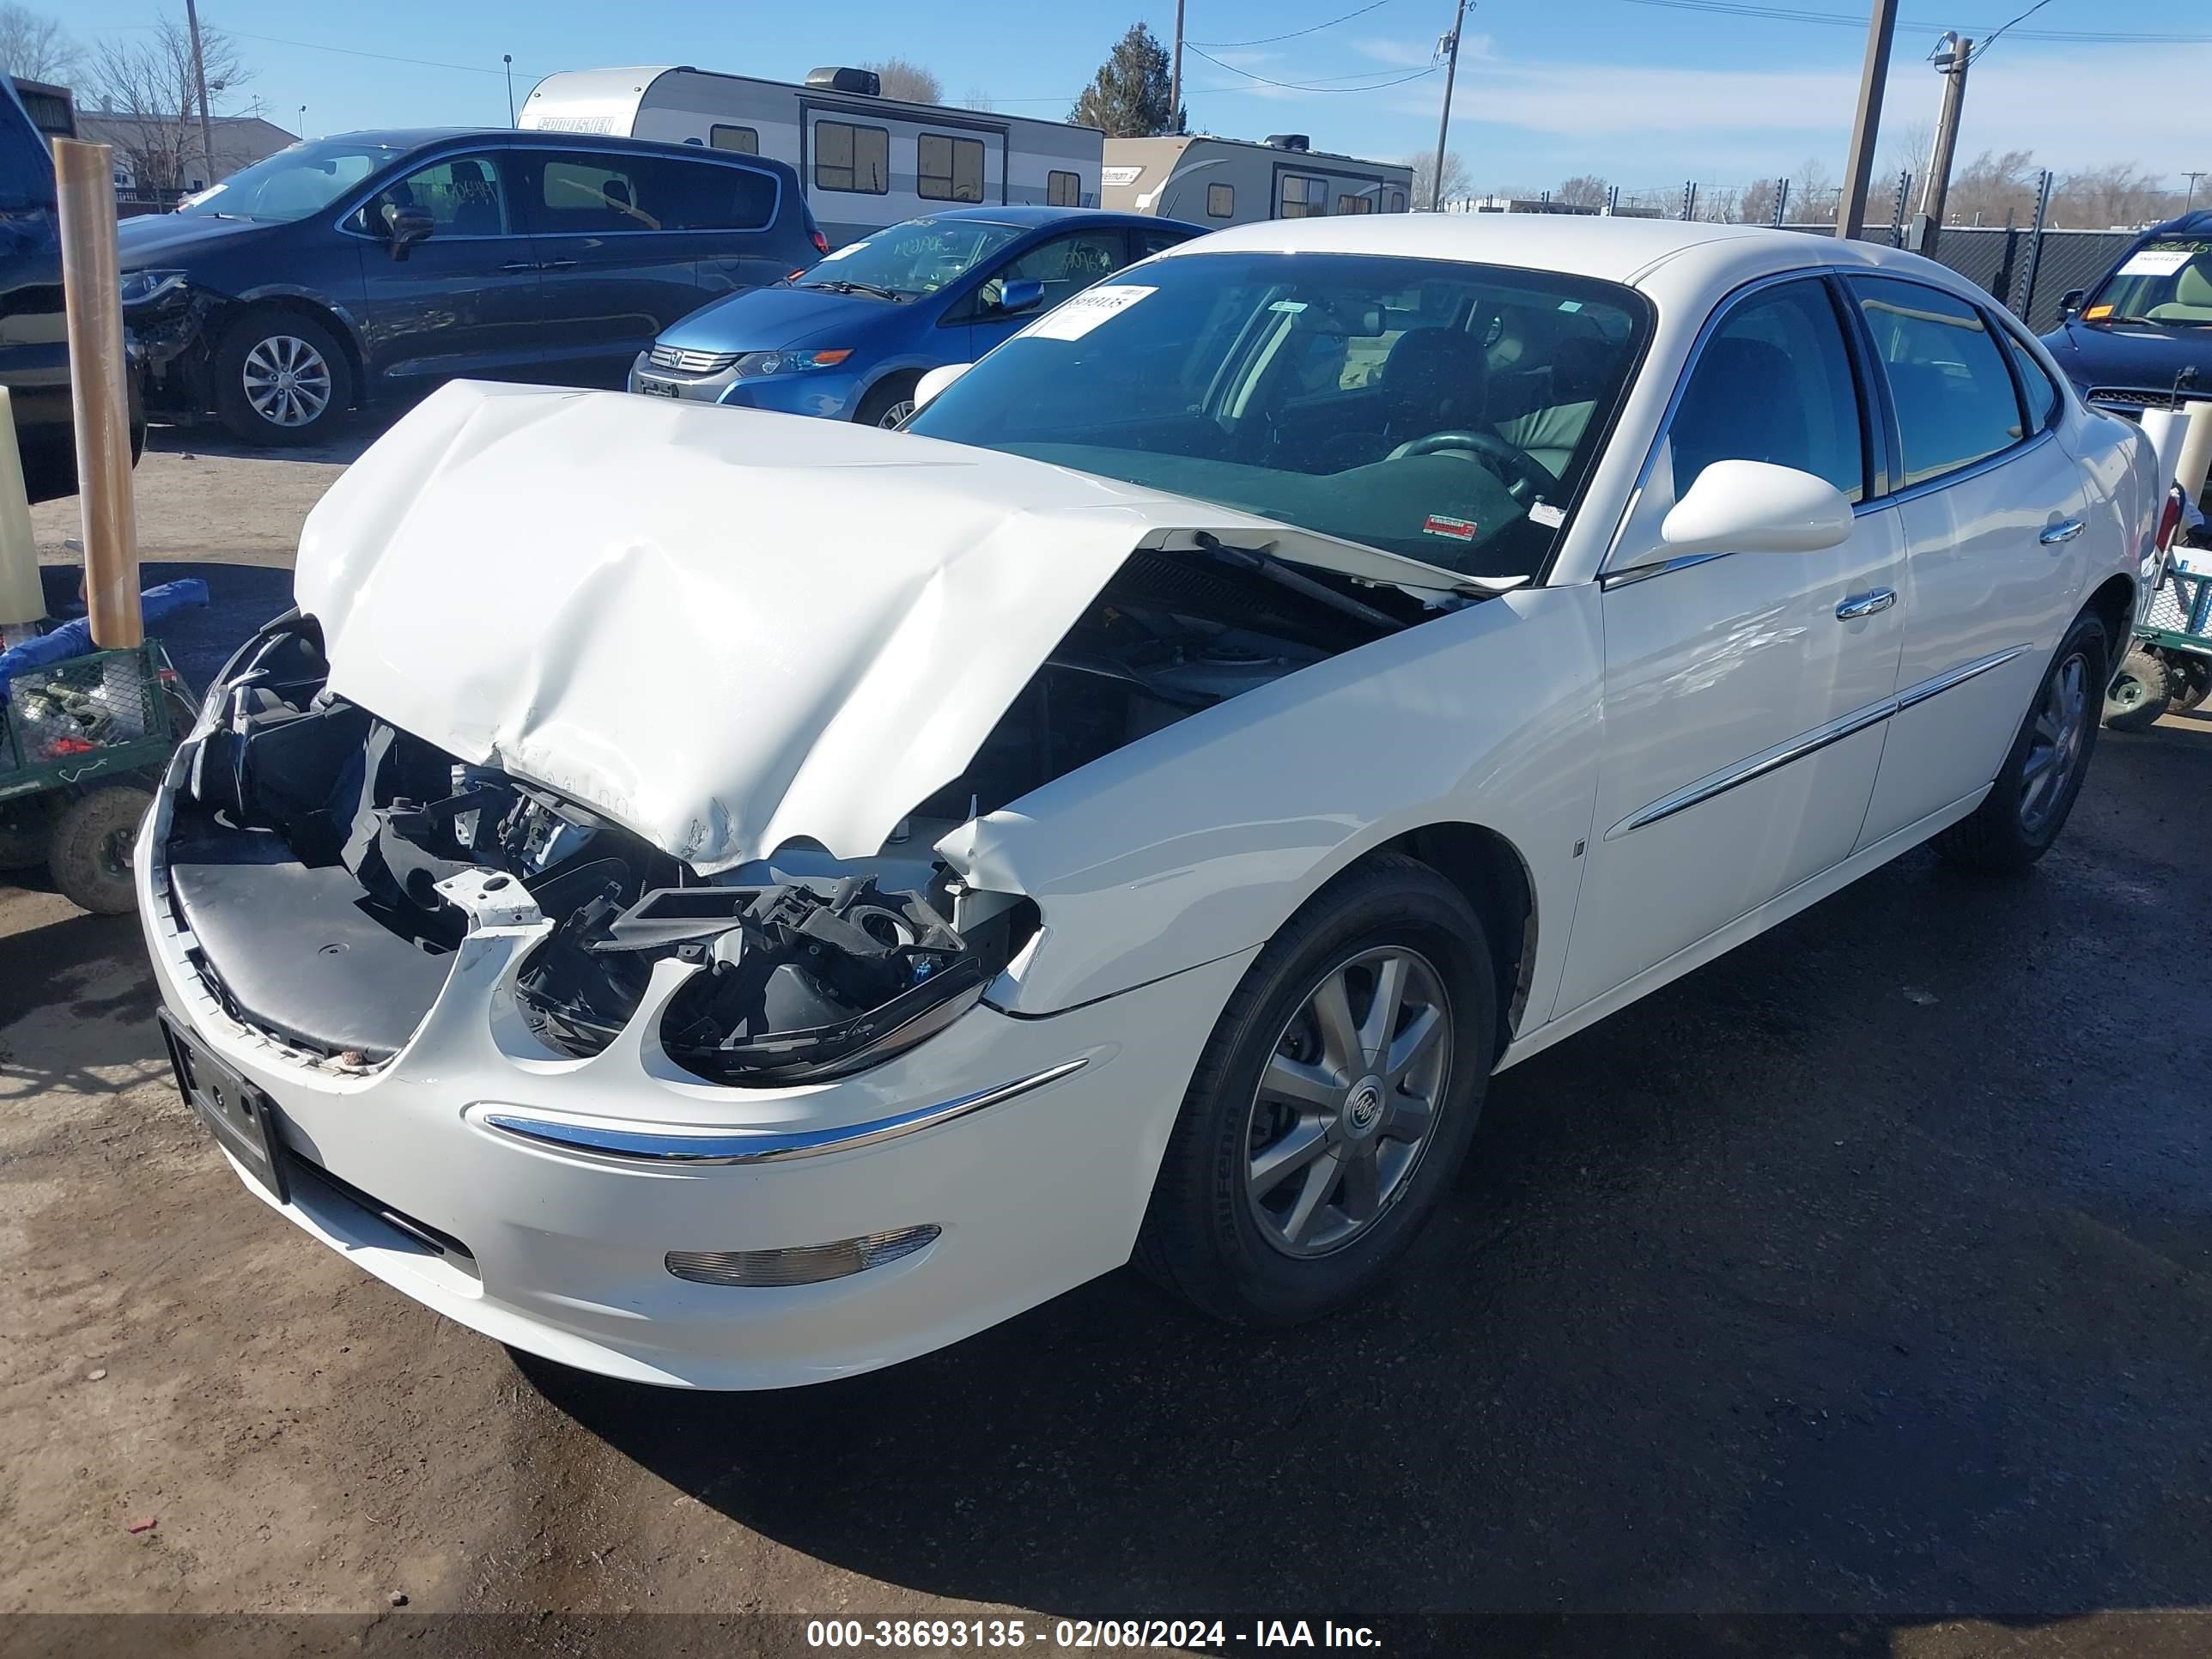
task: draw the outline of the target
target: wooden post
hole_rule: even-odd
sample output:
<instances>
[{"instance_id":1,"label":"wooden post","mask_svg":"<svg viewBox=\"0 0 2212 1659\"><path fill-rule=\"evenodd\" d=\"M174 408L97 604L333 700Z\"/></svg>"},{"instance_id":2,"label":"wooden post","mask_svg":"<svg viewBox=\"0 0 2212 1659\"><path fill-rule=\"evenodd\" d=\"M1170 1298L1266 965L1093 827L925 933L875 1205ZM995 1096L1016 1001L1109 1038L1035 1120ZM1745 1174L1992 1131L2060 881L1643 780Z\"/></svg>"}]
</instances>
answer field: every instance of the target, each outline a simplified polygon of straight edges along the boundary
<instances>
[{"instance_id":1,"label":"wooden post","mask_svg":"<svg viewBox=\"0 0 2212 1659\"><path fill-rule=\"evenodd\" d=\"M86 569L86 592L93 641L103 649L137 647L143 639L132 491L131 464L111 151L107 145L58 138L53 141L78 478Z\"/></svg>"}]
</instances>

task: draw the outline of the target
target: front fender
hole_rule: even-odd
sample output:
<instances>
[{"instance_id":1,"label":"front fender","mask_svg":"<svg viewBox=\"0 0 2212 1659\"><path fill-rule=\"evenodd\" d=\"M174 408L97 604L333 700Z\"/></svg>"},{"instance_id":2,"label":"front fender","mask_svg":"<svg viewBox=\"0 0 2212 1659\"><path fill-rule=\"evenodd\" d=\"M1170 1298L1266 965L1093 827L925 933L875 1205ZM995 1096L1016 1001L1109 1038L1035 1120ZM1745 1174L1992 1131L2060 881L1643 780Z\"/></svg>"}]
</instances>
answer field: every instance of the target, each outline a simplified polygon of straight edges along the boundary
<instances>
[{"instance_id":1,"label":"front fender","mask_svg":"<svg viewBox=\"0 0 2212 1659\"><path fill-rule=\"evenodd\" d=\"M1340 655L1158 732L951 833L938 849L975 887L1032 897L1043 917L1038 937L989 994L1009 1012L1041 1015L1075 1006L1260 945L1330 878L1377 846L1433 823L1478 823L1504 837L1525 860L1543 927L1529 985L1528 1024L1547 1016L1559 976L1595 795L1603 653L1595 584L1511 592Z\"/></svg>"}]
</instances>

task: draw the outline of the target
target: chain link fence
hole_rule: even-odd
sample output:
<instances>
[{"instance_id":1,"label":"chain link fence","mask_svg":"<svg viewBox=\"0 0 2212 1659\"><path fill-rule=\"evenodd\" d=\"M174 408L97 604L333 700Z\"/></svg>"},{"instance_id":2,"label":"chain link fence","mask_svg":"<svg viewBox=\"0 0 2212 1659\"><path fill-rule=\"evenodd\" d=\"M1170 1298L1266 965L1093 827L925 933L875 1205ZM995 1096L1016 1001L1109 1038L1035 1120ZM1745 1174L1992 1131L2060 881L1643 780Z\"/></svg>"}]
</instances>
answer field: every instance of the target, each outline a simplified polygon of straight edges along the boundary
<instances>
[{"instance_id":1,"label":"chain link fence","mask_svg":"<svg viewBox=\"0 0 2212 1659\"><path fill-rule=\"evenodd\" d=\"M2090 288L2106 272L2139 234L2130 230L2044 229L2039 236L2033 226L1946 227L1941 231L1933 258L1994 295L2039 335L2057 326L2062 298L2072 289ZM1886 246L1899 246L1901 240L1890 226L1869 227L1863 240ZM1821 235L1833 235L1833 224L1791 224L1784 228Z\"/></svg>"}]
</instances>

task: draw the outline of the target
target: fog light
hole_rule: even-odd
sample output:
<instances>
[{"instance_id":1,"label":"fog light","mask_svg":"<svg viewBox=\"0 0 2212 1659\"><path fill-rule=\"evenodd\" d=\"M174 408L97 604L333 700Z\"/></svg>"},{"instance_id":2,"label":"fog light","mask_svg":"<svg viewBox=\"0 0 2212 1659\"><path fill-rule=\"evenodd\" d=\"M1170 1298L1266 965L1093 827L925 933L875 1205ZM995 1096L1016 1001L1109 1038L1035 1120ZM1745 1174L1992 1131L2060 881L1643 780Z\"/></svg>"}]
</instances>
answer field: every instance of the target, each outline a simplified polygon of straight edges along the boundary
<instances>
[{"instance_id":1,"label":"fog light","mask_svg":"<svg viewBox=\"0 0 2212 1659\"><path fill-rule=\"evenodd\" d=\"M942 1231L938 1225L925 1224L815 1245L775 1249L718 1252L670 1251L664 1260L672 1275L693 1282L746 1287L787 1286L817 1283L852 1274L907 1256L933 1243Z\"/></svg>"}]
</instances>

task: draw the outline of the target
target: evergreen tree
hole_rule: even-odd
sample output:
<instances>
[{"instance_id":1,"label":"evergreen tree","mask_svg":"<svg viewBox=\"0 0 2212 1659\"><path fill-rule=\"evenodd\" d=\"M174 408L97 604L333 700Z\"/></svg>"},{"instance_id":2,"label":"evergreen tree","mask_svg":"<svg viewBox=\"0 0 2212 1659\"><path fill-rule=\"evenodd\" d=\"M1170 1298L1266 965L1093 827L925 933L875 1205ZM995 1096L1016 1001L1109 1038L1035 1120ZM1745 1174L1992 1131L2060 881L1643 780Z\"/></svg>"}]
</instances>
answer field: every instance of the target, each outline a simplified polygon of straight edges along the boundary
<instances>
[{"instance_id":1,"label":"evergreen tree","mask_svg":"<svg viewBox=\"0 0 2212 1659\"><path fill-rule=\"evenodd\" d=\"M1073 106L1070 118L1073 123L1101 128L1109 137L1128 137L1180 133L1186 130L1186 112L1170 107L1170 64L1169 55L1144 23L1133 24Z\"/></svg>"}]
</instances>

